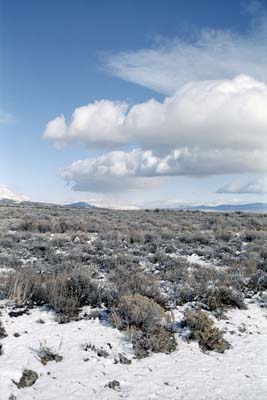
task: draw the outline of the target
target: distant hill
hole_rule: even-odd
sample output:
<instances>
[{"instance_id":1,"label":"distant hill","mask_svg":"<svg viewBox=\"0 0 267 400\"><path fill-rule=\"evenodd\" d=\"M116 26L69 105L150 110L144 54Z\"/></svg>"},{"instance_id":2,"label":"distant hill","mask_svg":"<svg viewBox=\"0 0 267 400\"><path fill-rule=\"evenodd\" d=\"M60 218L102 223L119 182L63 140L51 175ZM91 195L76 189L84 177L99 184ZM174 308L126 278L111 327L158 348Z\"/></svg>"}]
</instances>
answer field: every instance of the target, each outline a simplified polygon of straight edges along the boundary
<instances>
[{"instance_id":1,"label":"distant hill","mask_svg":"<svg viewBox=\"0 0 267 400\"><path fill-rule=\"evenodd\" d=\"M81 202L76 202L69 204L65 205L68 207L77 208L97 208L97 207L89 203L84 201L79 201Z\"/></svg>"},{"instance_id":2,"label":"distant hill","mask_svg":"<svg viewBox=\"0 0 267 400\"><path fill-rule=\"evenodd\" d=\"M192 210L209 211L232 212L267 212L267 203L249 203L247 204L223 204L215 206L207 206L205 205L193 206L186 208Z\"/></svg>"},{"instance_id":3,"label":"distant hill","mask_svg":"<svg viewBox=\"0 0 267 400\"><path fill-rule=\"evenodd\" d=\"M17 204L17 201L10 199L4 198L0 198L0 205L12 205Z\"/></svg>"},{"instance_id":4,"label":"distant hill","mask_svg":"<svg viewBox=\"0 0 267 400\"><path fill-rule=\"evenodd\" d=\"M5 186L0 186L0 204L7 205L13 204L17 202L20 202L29 200L29 197L12 192L10 189Z\"/></svg>"},{"instance_id":5,"label":"distant hill","mask_svg":"<svg viewBox=\"0 0 267 400\"><path fill-rule=\"evenodd\" d=\"M267 203L248 203L246 204L222 204L214 206L202 205L191 206L189 205L174 206L169 208L173 210L183 210L215 212L239 212L262 213L267 213ZM89 203L85 201L81 201L68 204L64 205L49 203L36 202L28 200L24 200L25 196L18 197L17 195L9 197L14 197L12 198L1 197L1 191L0 194L0 206L16 206L18 205L28 207L47 208L54 208L52 207L62 208L67 207L79 209L98 209L98 207Z\"/></svg>"}]
</instances>

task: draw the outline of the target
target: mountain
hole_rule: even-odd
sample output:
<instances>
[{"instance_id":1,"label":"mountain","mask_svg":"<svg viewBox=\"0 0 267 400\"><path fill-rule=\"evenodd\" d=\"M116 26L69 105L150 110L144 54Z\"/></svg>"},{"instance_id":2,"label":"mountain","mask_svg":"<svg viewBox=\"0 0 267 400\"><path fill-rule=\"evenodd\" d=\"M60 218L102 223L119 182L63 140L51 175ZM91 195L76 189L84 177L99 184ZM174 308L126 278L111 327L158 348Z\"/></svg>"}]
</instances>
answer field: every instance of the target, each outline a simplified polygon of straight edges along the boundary
<instances>
[{"instance_id":1,"label":"mountain","mask_svg":"<svg viewBox=\"0 0 267 400\"><path fill-rule=\"evenodd\" d=\"M84 201L79 201L81 202L76 202L69 204L65 205L68 207L77 208L97 208L97 207L89 203Z\"/></svg>"},{"instance_id":2,"label":"mountain","mask_svg":"<svg viewBox=\"0 0 267 400\"><path fill-rule=\"evenodd\" d=\"M28 201L29 199L29 197L12 192L11 190L4 186L0 186L0 204L12 204L17 202Z\"/></svg>"},{"instance_id":3,"label":"mountain","mask_svg":"<svg viewBox=\"0 0 267 400\"><path fill-rule=\"evenodd\" d=\"M231 212L267 212L267 203L249 203L247 204L223 204L215 206L208 206L204 205L194 206L189 206L187 209L193 210L208 211Z\"/></svg>"}]
</instances>

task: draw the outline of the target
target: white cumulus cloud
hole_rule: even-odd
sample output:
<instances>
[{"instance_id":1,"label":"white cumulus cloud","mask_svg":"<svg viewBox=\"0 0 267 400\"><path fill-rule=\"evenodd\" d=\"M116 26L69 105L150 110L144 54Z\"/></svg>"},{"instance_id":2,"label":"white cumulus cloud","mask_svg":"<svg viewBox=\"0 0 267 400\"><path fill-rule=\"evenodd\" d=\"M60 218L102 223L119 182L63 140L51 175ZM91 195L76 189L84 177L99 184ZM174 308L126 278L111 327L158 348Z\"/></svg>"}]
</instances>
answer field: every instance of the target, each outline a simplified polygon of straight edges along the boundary
<instances>
[{"instance_id":1,"label":"white cumulus cloud","mask_svg":"<svg viewBox=\"0 0 267 400\"><path fill-rule=\"evenodd\" d=\"M61 115L52 120L47 123L44 133L44 138L48 139L52 139L56 141L58 145L63 145L72 141L77 141L93 147L101 147L110 146L118 144L120 145L128 141L129 138L124 134L123 127L125 119L125 114L127 110L127 105L124 103L118 103L107 100L100 100L90 104L76 108L73 113L69 124L66 123L65 117Z\"/></svg>"},{"instance_id":2,"label":"white cumulus cloud","mask_svg":"<svg viewBox=\"0 0 267 400\"><path fill-rule=\"evenodd\" d=\"M62 115L48 122L44 134L45 139L54 139L59 145L75 141L80 142L89 148L98 147L116 148L123 145L133 143L140 147L149 149L191 147L222 149L261 149L266 142L267 120L267 85L247 75L240 75L231 80L217 80L194 82L190 82L162 102L153 99L130 107L123 103L118 103L106 100L98 101L75 109L68 124Z\"/></svg>"}]
</instances>

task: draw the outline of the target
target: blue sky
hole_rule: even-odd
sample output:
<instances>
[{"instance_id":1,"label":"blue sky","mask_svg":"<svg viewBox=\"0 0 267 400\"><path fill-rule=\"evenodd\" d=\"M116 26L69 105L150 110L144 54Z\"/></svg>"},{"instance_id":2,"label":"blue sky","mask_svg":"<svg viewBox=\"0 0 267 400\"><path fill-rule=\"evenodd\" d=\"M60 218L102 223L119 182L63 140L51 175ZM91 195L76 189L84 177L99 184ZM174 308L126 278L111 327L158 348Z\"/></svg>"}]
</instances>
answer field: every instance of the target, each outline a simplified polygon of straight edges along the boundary
<instances>
[{"instance_id":1,"label":"blue sky","mask_svg":"<svg viewBox=\"0 0 267 400\"><path fill-rule=\"evenodd\" d=\"M182 202L263 201L266 187L263 149L266 143L263 134L265 121L260 112L266 93L264 71L266 67L264 16L266 9L266 1L197 1L193 0L93 1L77 0L38 1L1 0L1 75L0 132L0 183L35 200L62 202L84 199L101 204L148 204ZM204 108L201 112L205 114L207 129L200 135L186 120L181 122L180 114L185 102L191 106L188 115L192 112L197 121L199 105L194 102L195 96L204 96L207 105L210 109L223 85L226 89L231 85L223 104L228 103L246 115L246 106L253 104L255 109L245 122L251 131L243 133L244 128L241 122L231 119L230 111L219 104L217 114L224 113L229 121L219 133L226 141L212 140L218 131L214 123L214 116ZM238 90L247 100L242 109L229 93ZM165 122L158 131L153 122L157 115L164 115ZM233 163L233 158L243 160L251 157L251 148L258 163L253 167L254 161ZM59 119L60 127L52 123L47 130L47 124L62 115L66 116L64 124ZM175 106L173 111L163 105L167 96ZM237 139L231 143L232 134L229 130L233 125L237 126L234 134ZM256 132L257 145L251 143L250 132ZM211 81L216 82L211 94L210 86L200 83ZM71 126L71 114L78 109L77 117ZM155 110L147 103L151 98L155 99ZM225 159L225 155L230 158L226 165L215 160ZM247 76L252 80L244 79L234 80L238 75ZM191 82L196 82L191 89L182 89ZM141 111L148 122L144 128ZM79 107L92 105L79 112ZM224 49L220 54L215 53L218 48ZM110 103L100 103L106 98ZM170 116L174 111L176 120ZM135 107L144 104L141 110Z\"/></svg>"}]
</instances>

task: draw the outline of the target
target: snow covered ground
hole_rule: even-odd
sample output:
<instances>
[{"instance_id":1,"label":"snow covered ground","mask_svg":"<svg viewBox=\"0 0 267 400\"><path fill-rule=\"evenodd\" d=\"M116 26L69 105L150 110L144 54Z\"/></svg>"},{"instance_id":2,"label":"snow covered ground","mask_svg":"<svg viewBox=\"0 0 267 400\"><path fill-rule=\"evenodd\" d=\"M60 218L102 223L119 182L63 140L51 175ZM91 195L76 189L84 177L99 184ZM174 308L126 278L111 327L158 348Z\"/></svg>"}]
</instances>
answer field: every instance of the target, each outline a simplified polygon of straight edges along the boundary
<instances>
[{"instance_id":1,"label":"snow covered ground","mask_svg":"<svg viewBox=\"0 0 267 400\"><path fill-rule=\"evenodd\" d=\"M1 319L8 334L2 341L4 354L0 356L0 400L8 400L12 394L19 400L115 400L119 399L140 400L167 400L266 400L267 393L267 310L254 303L248 304L248 310L232 310L227 313L228 319L219 321L220 327L227 330L225 337L233 347L223 354L213 353L204 354L195 342L187 343L178 335L178 349L169 355L155 354L143 360L134 360L131 345L119 331L98 320L82 320L64 324L58 324L52 311L41 309L31 309L29 315L25 314L19 317L11 317L7 314L11 309L5 301L0 302ZM40 345L40 341L58 352L64 359L60 362L50 362L45 366L38 360L35 351ZM11 380L19 381L24 368L31 369L38 373L39 378L33 386L19 390ZM107 358L98 356L93 350L83 350L85 344L92 344L109 352ZM114 362L120 352L133 362L128 365ZM120 381L120 390L115 390L105 386L112 380Z\"/></svg>"}]
</instances>

